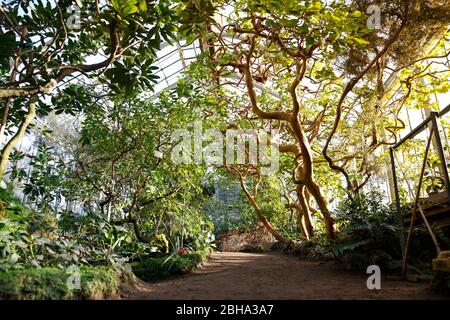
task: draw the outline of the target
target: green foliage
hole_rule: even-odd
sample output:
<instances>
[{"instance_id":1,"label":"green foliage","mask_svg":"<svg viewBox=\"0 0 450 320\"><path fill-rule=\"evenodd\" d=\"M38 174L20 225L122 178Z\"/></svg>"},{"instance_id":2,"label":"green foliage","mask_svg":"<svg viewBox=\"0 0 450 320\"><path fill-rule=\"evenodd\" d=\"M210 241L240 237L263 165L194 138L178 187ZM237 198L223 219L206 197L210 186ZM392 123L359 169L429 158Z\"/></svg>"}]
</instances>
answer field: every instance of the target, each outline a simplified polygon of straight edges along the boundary
<instances>
[{"instance_id":1,"label":"green foliage","mask_svg":"<svg viewBox=\"0 0 450 320\"><path fill-rule=\"evenodd\" d=\"M63 74L61 70L65 71L83 68L82 75L96 79L94 86L103 85L113 94L136 95L138 91L152 90L158 77L154 74L157 67L151 65L155 60L156 52L164 40L170 42L176 38L178 15L171 7L171 1L123 0L106 1L98 7L96 1L80 1L76 4L72 1L38 1L8 1L2 4L0 32L1 47L0 66L0 86L13 88L26 87L42 88L57 78L56 93L51 99L39 99L37 103L37 114L41 117L48 115L53 111L59 114L77 115L84 108L89 108L96 94L94 90L84 88L80 85L79 76L70 72ZM22 107L28 95L24 97L13 97L8 119L6 132L11 133L23 120L24 111ZM13 69L10 65L11 60L24 62ZM23 74L19 82L15 82L17 73ZM6 101L0 101L0 110L5 107ZM99 58L103 61L91 64L92 60ZM112 55L111 48L115 49L116 56Z\"/></svg>"},{"instance_id":2,"label":"green foliage","mask_svg":"<svg viewBox=\"0 0 450 320\"><path fill-rule=\"evenodd\" d=\"M84 265L101 263L120 269L122 263L127 260L116 255L115 249L120 239L114 241L105 228L102 233L98 237L98 242L93 245L89 243L90 237L82 238L77 239L58 231L47 232L40 228L32 232L33 227L30 224L27 229L15 222L7 219L0 220L1 229L0 248L0 270L19 269L30 267L53 267L62 269L71 265L76 264Z\"/></svg>"},{"instance_id":3,"label":"green foliage","mask_svg":"<svg viewBox=\"0 0 450 320\"><path fill-rule=\"evenodd\" d=\"M437 271L439 272L436 272L433 279L432 286L433 290L444 293L449 294L450 294L450 277L449 273L445 272Z\"/></svg>"},{"instance_id":4,"label":"green foliage","mask_svg":"<svg viewBox=\"0 0 450 320\"><path fill-rule=\"evenodd\" d=\"M400 243L400 236L398 215L396 209L384 204L384 196L376 190L369 193L356 195L349 194L345 200L340 204L337 220L340 231L337 239L327 246L338 260L349 268L365 271L368 265L376 264L385 269L398 271L401 264L402 257ZM427 230L422 226L417 226L413 230L409 252L409 260L410 268L420 273L431 274L431 261L436 255L435 247ZM433 231L443 249L450 247L449 228L438 228L432 226ZM401 213L405 214L412 209L408 206L404 206Z\"/></svg>"},{"instance_id":5,"label":"green foliage","mask_svg":"<svg viewBox=\"0 0 450 320\"><path fill-rule=\"evenodd\" d=\"M82 124L80 142L76 149L78 155L71 173L65 181L66 189L65 195L71 199L90 204L89 207L97 207L102 215L128 228L132 226L122 221L128 216L139 217L138 227L143 235L165 235L172 247L178 238L192 240L192 246L203 245L208 232L212 232L213 226L206 221L205 213L201 210L204 199L211 196L203 194L202 183L206 167L195 164L185 164L175 165L171 159L174 143L171 136L175 130L188 128L197 117L199 111L194 108L186 108L185 101L195 97L186 97L185 83L181 82L175 90L162 92L156 102L142 99L131 100L119 96L106 107L93 109L86 113ZM153 237L154 242L148 244L147 249L153 246L159 246L160 241ZM127 244L128 249L133 245Z\"/></svg>"},{"instance_id":6,"label":"green foliage","mask_svg":"<svg viewBox=\"0 0 450 320\"><path fill-rule=\"evenodd\" d=\"M29 210L23 205L21 200L12 194L8 189L0 188L0 219L10 219L22 225L26 223L29 216ZM0 230L4 229L0 226Z\"/></svg>"},{"instance_id":7,"label":"green foliage","mask_svg":"<svg viewBox=\"0 0 450 320\"><path fill-rule=\"evenodd\" d=\"M409 252L409 257L408 262L415 268L417 272L430 275L433 273L431 261L436 257L436 249L434 244L427 229L423 226L418 226L413 229L412 237ZM450 249L450 227L437 227L431 223L431 225L433 232L436 237L442 251Z\"/></svg>"},{"instance_id":8,"label":"green foliage","mask_svg":"<svg viewBox=\"0 0 450 320\"><path fill-rule=\"evenodd\" d=\"M337 258L355 268L363 270L370 264L378 264L384 266L388 266L393 260L401 257L401 252L398 227L399 223L394 209L388 206L383 203L384 198L380 192L374 191L367 194L348 194L346 199L342 202L338 210L337 220L340 230L337 240L332 242L329 247L332 252Z\"/></svg>"},{"instance_id":9,"label":"green foliage","mask_svg":"<svg viewBox=\"0 0 450 320\"><path fill-rule=\"evenodd\" d=\"M146 259L141 262L134 263L132 266L136 276L145 281L151 281L164 279L172 275L180 275L192 272L197 268L200 263L202 263L209 253L196 252L192 254L180 255L179 254Z\"/></svg>"},{"instance_id":10,"label":"green foliage","mask_svg":"<svg viewBox=\"0 0 450 320\"><path fill-rule=\"evenodd\" d=\"M297 224L296 223L296 212L285 207L289 200L282 193L290 193L284 183L289 186L291 182L291 175L287 179L280 174L277 176L270 176L264 177L261 186L261 190L259 195L259 199L261 211L264 215L282 234L291 239L299 239L300 237Z\"/></svg>"},{"instance_id":11,"label":"green foliage","mask_svg":"<svg viewBox=\"0 0 450 320\"><path fill-rule=\"evenodd\" d=\"M5 173L9 174L9 181L12 182L17 181L18 183L22 183L22 182L28 175L28 174L25 168L21 167L19 167L19 162L25 158L25 154L22 152L15 150L11 153L10 158L11 163L10 161L11 166L9 170Z\"/></svg>"},{"instance_id":12,"label":"green foliage","mask_svg":"<svg viewBox=\"0 0 450 320\"><path fill-rule=\"evenodd\" d=\"M56 115L62 114L66 114L74 116L84 111L84 110L89 111L89 109L95 105L95 101L94 99L95 95L90 88L82 85L76 84L69 84L64 89L59 90L58 94L51 97L51 102L54 109Z\"/></svg>"},{"instance_id":13,"label":"green foliage","mask_svg":"<svg viewBox=\"0 0 450 320\"><path fill-rule=\"evenodd\" d=\"M23 193L28 196L28 199L35 202L38 209L43 211L43 212L52 210L51 204L61 192L62 182L62 174L67 166L60 156L58 158L52 148L43 144L39 146L37 155L33 157L30 164L33 168L29 181L24 184Z\"/></svg>"},{"instance_id":14,"label":"green foliage","mask_svg":"<svg viewBox=\"0 0 450 320\"><path fill-rule=\"evenodd\" d=\"M207 23L213 23L214 21L212 18L220 6L223 1L199 0L181 0L176 7L177 12L179 12L181 27L180 25L179 33L186 37L188 43L193 42L200 33L207 40L209 33L206 27Z\"/></svg>"},{"instance_id":15,"label":"green foliage","mask_svg":"<svg viewBox=\"0 0 450 320\"><path fill-rule=\"evenodd\" d=\"M130 231L110 224L100 217L93 215L82 216L66 213L59 220L53 213L32 211L20 204L20 200L12 196L2 188L1 193L2 212L3 216L0 220L0 270L17 269L36 267L53 267L62 269L73 264L82 265L93 265L104 264L120 270L127 268L124 264L127 260L127 249L124 243L131 243Z\"/></svg>"},{"instance_id":16,"label":"green foliage","mask_svg":"<svg viewBox=\"0 0 450 320\"><path fill-rule=\"evenodd\" d=\"M234 203L228 205L215 197L212 197L206 200L203 205L203 210L208 217L214 224L214 232L216 236L223 235L230 231L241 231L243 232L253 226L257 223L257 219L252 208L249 205L247 200L244 195L240 194L238 200Z\"/></svg>"},{"instance_id":17,"label":"green foliage","mask_svg":"<svg viewBox=\"0 0 450 320\"><path fill-rule=\"evenodd\" d=\"M9 66L9 57L13 55L15 50L17 46L15 39L15 35L13 31L8 31L8 32L0 34L0 69L3 70L7 69Z\"/></svg>"},{"instance_id":18,"label":"green foliage","mask_svg":"<svg viewBox=\"0 0 450 320\"><path fill-rule=\"evenodd\" d=\"M45 267L45 268L30 268L0 272L0 297L3 299L50 300L73 299L95 299L112 297L119 294L121 282L131 277L125 274L121 275L114 270L104 267L80 267L81 285L81 290L73 289L69 289L67 282L69 278L72 274L65 270Z\"/></svg>"},{"instance_id":19,"label":"green foliage","mask_svg":"<svg viewBox=\"0 0 450 320\"><path fill-rule=\"evenodd\" d=\"M429 194L433 194L446 191L445 185L445 181L440 173L441 165L440 161L437 156L433 154L433 155L429 156L427 163L427 168L424 173L423 184L423 189ZM450 164L448 164L446 168L450 169Z\"/></svg>"}]
</instances>

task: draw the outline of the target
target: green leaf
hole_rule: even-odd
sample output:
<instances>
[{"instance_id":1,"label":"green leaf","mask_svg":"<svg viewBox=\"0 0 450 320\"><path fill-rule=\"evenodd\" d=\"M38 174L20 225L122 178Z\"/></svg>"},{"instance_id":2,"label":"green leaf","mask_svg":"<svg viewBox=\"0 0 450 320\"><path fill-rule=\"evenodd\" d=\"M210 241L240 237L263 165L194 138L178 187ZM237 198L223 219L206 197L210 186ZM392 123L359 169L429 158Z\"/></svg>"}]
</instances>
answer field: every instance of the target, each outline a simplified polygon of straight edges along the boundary
<instances>
[{"instance_id":1,"label":"green leaf","mask_svg":"<svg viewBox=\"0 0 450 320\"><path fill-rule=\"evenodd\" d=\"M113 6L113 8L117 10L117 12L120 8L120 7L117 0L111 0L111 2Z\"/></svg>"},{"instance_id":2,"label":"green leaf","mask_svg":"<svg viewBox=\"0 0 450 320\"><path fill-rule=\"evenodd\" d=\"M359 38L354 38L354 39L357 43L361 45L365 45L369 44L369 42L363 39Z\"/></svg>"},{"instance_id":3,"label":"green leaf","mask_svg":"<svg viewBox=\"0 0 450 320\"><path fill-rule=\"evenodd\" d=\"M286 26L294 28L292 27L295 27L297 25L298 21L297 19L290 19L285 22Z\"/></svg>"},{"instance_id":4,"label":"green leaf","mask_svg":"<svg viewBox=\"0 0 450 320\"><path fill-rule=\"evenodd\" d=\"M360 11L355 11L351 13L351 16L355 18L360 18L362 16L362 12Z\"/></svg>"},{"instance_id":5,"label":"green leaf","mask_svg":"<svg viewBox=\"0 0 450 320\"><path fill-rule=\"evenodd\" d=\"M278 28L279 26L277 22L271 19L267 19L265 22L265 23L267 27Z\"/></svg>"},{"instance_id":6,"label":"green leaf","mask_svg":"<svg viewBox=\"0 0 450 320\"><path fill-rule=\"evenodd\" d=\"M306 45L309 47L313 45L315 42L315 38L311 36L312 37L308 37L306 41Z\"/></svg>"},{"instance_id":7,"label":"green leaf","mask_svg":"<svg viewBox=\"0 0 450 320\"><path fill-rule=\"evenodd\" d=\"M10 264L14 264L17 263L18 259L19 259L19 255L15 253L13 253L9 258L9 262Z\"/></svg>"},{"instance_id":8,"label":"green leaf","mask_svg":"<svg viewBox=\"0 0 450 320\"><path fill-rule=\"evenodd\" d=\"M141 0L139 4L139 9L142 13L146 13L147 11L147 5L146 0Z\"/></svg>"},{"instance_id":9,"label":"green leaf","mask_svg":"<svg viewBox=\"0 0 450 320\"><path fill-rule=\"evenodd\" d=\"M129 5L131 6L127 6L123 11L124 16L125 15L129 15L134 13L138 11L138 7L135 5Z\"/></svg>"},{"instance_id":10,"label":"green leaf","mask_svg":"<svg viewBox=\"0 0 450 320\"><path fill-rule=\"evenodd\" d=\"M303 23L301 27L300 26L299 30L301 33L302 34L308 34L309 32L309 28L308 24L304 23Z\"/></svg>"}]
</instances>

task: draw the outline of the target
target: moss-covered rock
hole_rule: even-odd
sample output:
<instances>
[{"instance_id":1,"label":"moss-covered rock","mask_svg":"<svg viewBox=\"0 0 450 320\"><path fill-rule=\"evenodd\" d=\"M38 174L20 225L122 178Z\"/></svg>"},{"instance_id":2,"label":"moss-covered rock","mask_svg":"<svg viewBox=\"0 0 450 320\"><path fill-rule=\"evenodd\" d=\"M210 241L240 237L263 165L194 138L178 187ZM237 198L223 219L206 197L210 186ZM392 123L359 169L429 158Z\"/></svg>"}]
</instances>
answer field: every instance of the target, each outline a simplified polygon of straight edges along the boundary
<instances>
[{"instance_id":1,"label":"moss-covered rock","mask_svg":"<svg viewBox=\"0 0 450 320\"><path fill-rule=\"evenodd\" d=\"M120 274L112 269L104 267L90 267L82 266L80 270L81 289L70 289L68 285L68 279L72 274L64 270L53 268L36 268L12 270L0 272L0 298L5 299L45 300L80 299L100 299L112 297L119 294L122 281L131 279L131 275Z\"/></svg>"}]
</instances>

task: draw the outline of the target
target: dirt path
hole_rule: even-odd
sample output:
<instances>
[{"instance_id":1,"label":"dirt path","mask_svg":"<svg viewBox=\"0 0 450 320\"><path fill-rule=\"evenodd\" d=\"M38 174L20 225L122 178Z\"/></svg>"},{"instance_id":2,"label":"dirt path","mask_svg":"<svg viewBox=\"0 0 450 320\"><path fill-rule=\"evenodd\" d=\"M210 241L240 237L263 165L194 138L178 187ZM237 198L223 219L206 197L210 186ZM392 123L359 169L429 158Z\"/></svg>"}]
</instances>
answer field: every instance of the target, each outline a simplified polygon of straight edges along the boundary
<instances>
[{"instance_id":1,"label":"dirt path","mask_svg":"<svg viewBox=\"0 0 450 320\"><path fill-rule=\"evenodd\" d=\"M236 253L214 253L208 263L194 273L178 278L155 283L143 283L139 285L138 292L132 294L128 299L213 299L222 300L237 299L241 300L252 299L270 300L285 299L428 299L438 299L442 297L432 293L429 288L429 284L382 280L382 291L371 291L366 288L366 275L344 271L333 262L319 262L304 260L279 253L258 254Z\"/></svg>"}]
</instances>

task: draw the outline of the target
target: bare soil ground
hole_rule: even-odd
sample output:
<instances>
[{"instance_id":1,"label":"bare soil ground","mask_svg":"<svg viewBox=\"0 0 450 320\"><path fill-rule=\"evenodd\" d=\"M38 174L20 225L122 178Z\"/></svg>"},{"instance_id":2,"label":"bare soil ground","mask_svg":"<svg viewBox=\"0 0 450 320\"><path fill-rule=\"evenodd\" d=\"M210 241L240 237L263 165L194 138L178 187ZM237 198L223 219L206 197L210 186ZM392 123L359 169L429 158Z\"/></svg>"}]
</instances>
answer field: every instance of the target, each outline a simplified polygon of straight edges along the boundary
<instances>
[{"instance_id":1,"label":"bare soil ground","mask_svg":"<svg viewBox=\"0 0 450 320\"><path fill-rule=\"evenodd\" d=\"M368 290L366 286L367 275L346 271L332 261L322 262L306 260L280 253L251 254L247 253L225 253L215 253L211 256L210 260L194 273L181 277L154 283L140 283L136 291L130 294L126 299L160 299L169 300L174 299L199 300L204 299L231 300L248 300L252 299L269 300L285 299L290 300L313 299L330 299L334 300L349 299L444 299L444 297L431 292L429 283L415 283L382 279L382 289L377 291Z\"/></svg>"}]
</instances>

